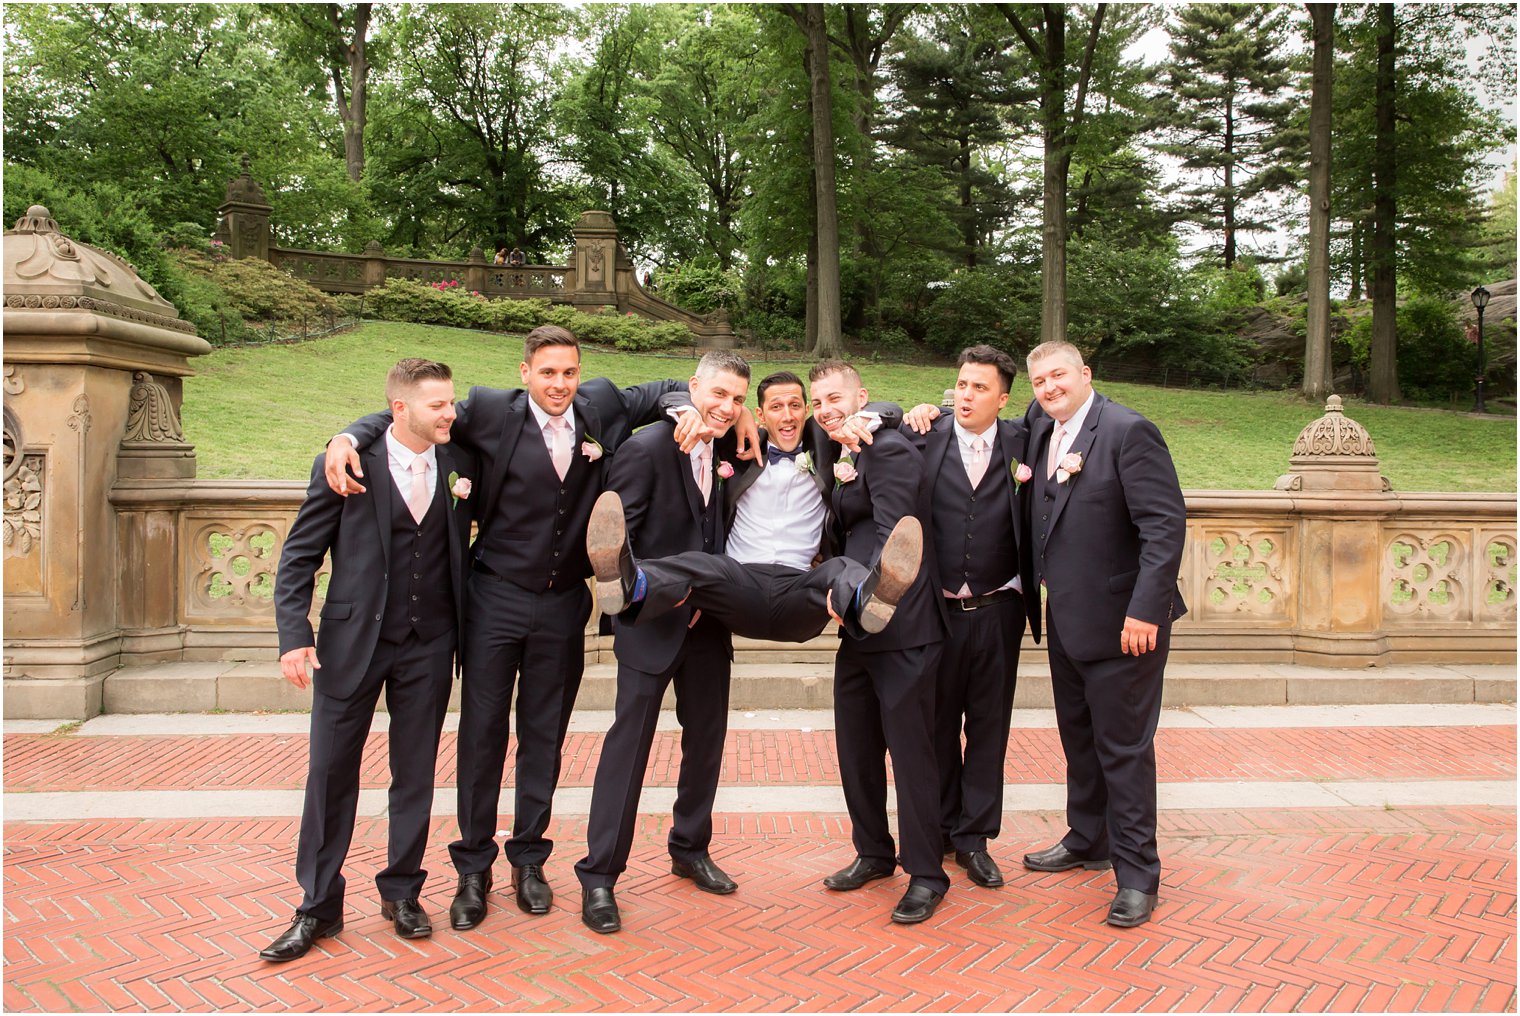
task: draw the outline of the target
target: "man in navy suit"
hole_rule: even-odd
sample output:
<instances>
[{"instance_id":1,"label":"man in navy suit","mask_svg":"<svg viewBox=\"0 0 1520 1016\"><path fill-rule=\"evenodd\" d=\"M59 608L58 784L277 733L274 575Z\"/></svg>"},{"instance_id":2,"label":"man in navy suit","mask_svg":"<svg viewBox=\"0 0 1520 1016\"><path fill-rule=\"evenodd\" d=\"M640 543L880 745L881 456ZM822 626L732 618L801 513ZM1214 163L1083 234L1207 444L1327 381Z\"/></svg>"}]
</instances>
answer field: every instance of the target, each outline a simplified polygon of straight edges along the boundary
<instances>
[{"instance_id":1,"label":"man in navy suit","mask_svg":"<svg viewBox=\"0 0 1520 1016\"><path fill-rule=\"evenodd\" d=\"M977 885L996 889L1005 881L987 846L998 835L1002 816L1005 760L1025 618L1019 554L1023 499L1030 469L1025 463L1028 430L1023 420L1000 419L1017 369L1009 354L984 344L960 352L953 416L941 418L936 406L918 406L907 416L911 434L922 453L933 505L927 522L941 593L949 610L948 633L938 675L936 698L936 737L941 795L941 828L945 846Z\"/></svg>"},{"instance_id":2,"label":"man in navy suit","mask_svg":"<svg viewBox=\"0 0 1520 1016\"><path fill-rule=\"evenodd\" d=\"M941 862L938 779L934 748L934 686L945 630L943 605L935 587L932 557L925 555L925 564L896 605L890 624L878 633L853 633L843 626L834 677L834 707L841 778L857 856L851 864L823 880L827 889L850 892L894 873L899 859L909 878L908 887L890 916L894 922L908 924L928 920L950 887ZM879 560L889 535L903 518L925 519L929 509L921 456L907 438L893 430L878 431L873 443L842 453L844 446L833 443L818 466L835 480L830 496L833 537L841 555L863 562ZM855 368L841 361L823 361L809 373L814 416L825 430L832 431L868 401ZM895 779L900 843L894 844L886 812L886 757L890 754Z\"/></svg>"},{"instance_id":3,"label":"man in navy suit","mask_svg":"<svg viewBox=\"0 0 1520 1016\"><path fill-rule=\"evenodd\" d=\"M586 528L593 503L602 490L610 457L638 426L663 418L659 398L684 386L675 381L656 381L621 390L602 377L581 382L579 344L568 330L547 324L528 333L520 368L523 390L476 387L459 404L454 439L481 458L477 490L479 531L471 549L458 757L458 810L461 836L449 848L460 879L450 914L453 928L470 929L484 919L498 847L495 838L514 689L516 693L517 776L513 834L506 847L519 909L535 915L549 912L553 894L543 872L554 842L546 837L569 719L584 670L584 629L590 614ZM383 432L389 417L378 414L359 420L328 446L327 478L335 491L363 489L347 471L357 460L351 444L363 450Z\"/></svg>"},{"instance_id":4,"label":"man in navy suit","mask_svg":"<svg viewBox=\"0 0 1520 1016\"><path fill-rule=\"evenodd\" d=\"M384 915L405 938L427 937L432 926L418 899L427 875L420 867L428 835L436 756L464 614L466 559L475 461L449 443L455 417L453 380L447 364L405 358L390 371L385 388L395 421L364 454L373 489L347 500L328 489L322 456L315 461L307 496L284 544L276 581L275 602L283 675L299 689L313 683L309 769L295 866L304 897L290 928L260 954L266 961L283 962L303 956L316 940L342 930L345 880L340 871L354 831L362 753L380 691L384 689L388 706L391 771L388 865L376 878ZM332 570L316 639L309 620L315 575L330 551Z\"/></svg>"},{"instance_id":5,"label":"man in navy suit","mask_svg":"<svg viewBox=\"0 0 1520 1016\"><path fill-rule=\"evenodd\" d=\"M615 719L605 738L595 777L587 830L588 854L575 867L583 889L582 921L595 932L612 933L622 928L613 886L626 868L636 824L639 797L665 689L673 683L682 731L680 772L668 847L674 874L691 879L704 892L732 893L737 885L711 860L709 849L712 833L711 812L722 762L727 719L732 648L728 630L690 607L678 607L647 624L633 625L614 617L614 651L618 661ZM720 554L725 544L724 483L733 477L733 465L715 452L713 439L700 441L687 453L673 440L675 424L668 420L642 430L624 443L614 461L607 485L621 500L627 541L644 553L662 557L692 551ZM736 353L719 350L705 354L689 384L691 403L715 436L723 436L741 414L750 379L749 365Z\"/></svg>"},{"instance_id":6,"label":"man in navy suit","mask_svg":"<svg viewBox=\"0 0 1520 1016\"><path fill-rule=\"evenodd\" d=\"M1045 628L1059 732L1067 762L1067 834L1053 847L1024 856L1025 867L1039 871L1114 868L1118 889L1106 919L1111 926L1132 927L1149 921L1157 898L1161 871L1156 839L1156 770L1154 744L1172 623L1187 610L1177 584L1186 530L1185 504L1168 449L1154 423L1092 390L1091 374L1074 345L1048 341L1029 352L1027 365L1034 394L1045 414L1031 423L1031 527L1021 569L1030 626L1037 640L1042 632L1038 587L1046 590Z\"/></svg>"}]
</instances>

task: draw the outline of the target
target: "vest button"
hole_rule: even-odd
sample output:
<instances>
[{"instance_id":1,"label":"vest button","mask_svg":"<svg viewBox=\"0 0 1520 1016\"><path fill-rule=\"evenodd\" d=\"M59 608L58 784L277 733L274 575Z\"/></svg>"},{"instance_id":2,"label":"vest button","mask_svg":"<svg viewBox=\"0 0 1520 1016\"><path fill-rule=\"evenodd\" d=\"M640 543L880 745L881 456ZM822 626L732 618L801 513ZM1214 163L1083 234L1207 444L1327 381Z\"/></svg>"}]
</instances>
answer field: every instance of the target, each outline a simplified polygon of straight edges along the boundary
<instances>
[{"instance_id":1,"label":"vest button","mask_svg":"<svg viewBox=\"0 0 1520 1016\"><path fill-rule=\"evenodd\" d=\"M374 617L374 621L378 622L382 620L382 615L376 614Z\"/></svg>"},{"instance_id":2,"label":"vest button","mask_svg":"<svg viewBox=\"0 0 1520 1016\"><path fill-rule=\"evenodd\" d=\"M419 598L417 594L412 594L409 598L413 601L417 601Z\"/></svg>"},{"instance_id":3,"label":"vest button","mask_svg":"<svg viewBox=\"0 0 1520 1016\"><path fill-rule=\"evenodd\" d=\"M419 579L420 581L421 575L422 574L418 573L413 573L412 576L413 579Z\"/></svg>"}]
</instances>

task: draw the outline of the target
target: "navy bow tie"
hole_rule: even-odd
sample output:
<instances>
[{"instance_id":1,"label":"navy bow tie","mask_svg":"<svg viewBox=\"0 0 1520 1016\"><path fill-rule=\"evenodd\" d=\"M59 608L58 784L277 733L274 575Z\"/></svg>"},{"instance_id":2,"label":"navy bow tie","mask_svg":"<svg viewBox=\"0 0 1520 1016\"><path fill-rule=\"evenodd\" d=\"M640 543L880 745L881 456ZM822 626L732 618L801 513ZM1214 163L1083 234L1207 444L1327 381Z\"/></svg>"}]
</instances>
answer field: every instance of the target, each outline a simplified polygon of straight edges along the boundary
<instances>
[{"instance_id":1,"label":"navy bow tie","mask_svg":"<svg viewBox=\"0 0 1520 1016\"><path fill-rule=\"evenodd\" d=\"M800 446L790 451L783 450L774 445L768 445L767 454L769 464L775 464L784 459L790 460L795 462L796 457L802 450Z\"/></svg>"}]
</instances>

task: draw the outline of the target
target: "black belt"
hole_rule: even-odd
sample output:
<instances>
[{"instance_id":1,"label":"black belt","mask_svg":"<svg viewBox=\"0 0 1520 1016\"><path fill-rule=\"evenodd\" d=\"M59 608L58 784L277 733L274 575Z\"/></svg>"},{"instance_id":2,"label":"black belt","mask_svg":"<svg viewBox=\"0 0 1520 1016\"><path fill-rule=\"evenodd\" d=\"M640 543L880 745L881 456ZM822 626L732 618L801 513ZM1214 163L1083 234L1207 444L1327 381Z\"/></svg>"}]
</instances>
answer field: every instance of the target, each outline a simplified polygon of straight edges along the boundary
<instances>
[{"instance_id":1,"label":"black belt","mask_svg":"<svg viewBox=\"0 0 1520 1016\"><path fill-rule=\"evenodd\" d=\"M1021 595L1019 591L1011 588L1004 588L981 595L961 598L955 597L945 597L948 604L963 611L971 611L979 608L1008 600Z\"/></svg>"}]
</instances>

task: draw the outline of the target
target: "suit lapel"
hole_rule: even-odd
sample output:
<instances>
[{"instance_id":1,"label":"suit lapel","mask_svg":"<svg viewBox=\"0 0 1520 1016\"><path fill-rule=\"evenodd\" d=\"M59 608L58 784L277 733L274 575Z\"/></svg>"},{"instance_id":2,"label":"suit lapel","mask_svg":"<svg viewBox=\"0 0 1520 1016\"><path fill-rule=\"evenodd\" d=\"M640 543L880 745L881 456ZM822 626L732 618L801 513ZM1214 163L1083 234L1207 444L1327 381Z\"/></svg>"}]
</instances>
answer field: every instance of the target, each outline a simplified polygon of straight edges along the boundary
<instances>
[{"instance_id":1,"label":"suit lapel","mask_svg":"<svg viewBox=\"0 0 1520 1016\"><path fill-rule=\"evenodd\" d=\"M930 432L926 438L924 459L925 463L925 474L929 479L931 489L937 483L941 471L949 457L949 450L957 445L957 440L954 425ZM963 466L957 453L955 466Z\"/></svg>"},{"instance_id":2,"label":"suit lapel","mask_svg":"<svg viewBox=\"0 0 1520 1016\"><path fill-rule=\"evenodd\" d=\"M1095 392L1092 404L1083 423L1082 428L1075 437L1068 454L1075 453L1081 456L1085 464L1094 443L1103 407L1107 400ZM1046 481L1054 487L1056 494L1048 531L1053 534L1068 501L1083 477L1083 473L1079 472L1069 476L1066 483L1057 483L1054 477ZM1045 454L1048 459L1048 447ZM1050 429L1054 426L1052 421Z\"/></svg>"},{"instance_id":3,"label":"suit lapel","mask_svg":"<svg viewBox=\"0 0 1520 1016\"><path fill-rule=\"evenodd\" d=\"M492 464L492 481L489 487L492 499L479 518L488 518L493 512L504 488L510 462L517 443L521 436L528 413L529 397L526 392L521 392L520 397L512 400L505 413L497 444L497 453Z\"/></svg>"},{"instance_id":4,"label":"suit lapel","mask_svg":"<svg viewBox=\"0 0 1520 1016\"><path fill-rule=\"evenodd\" d=\"M672 441L670 446L682 479L683 489L685 491L688 505L694 523L700 526L703 508L702 496L694 475L691 456L683 451ZM715 484L708 489L714 489Z\"/></svg>"},{"instance_id":5,"label":"suit lapel","mask_svg":"<svg viewBox=\"0 0 1520 1016\"><path fill-rule=\"evenodd\" d=\"M366 476L371 478L370 487L376 520L382 557L387 572L389 568L389 556L393 502L395 483L389 466L387 437L383 434L380 439L372 443L362 454Z\"/></svg>"},{"instance_id":6,"label":"suit lapel","mask_svg":"<svg viewBox=\"0 0 1520 1016\"><path fill-rule=\"evenodd\" d=\"M437 490L435 496L446 499L443 503L446 510L445 514L448 534L448 547L451 575L457 579L462 573L459 552L458 530L459 524L455 511L457 507L448 478L456 469L452 454L446 445L439 445L434 448L437 459Z\"/></svg>"}]
</instances>

